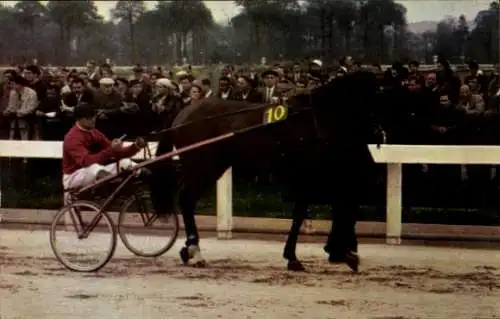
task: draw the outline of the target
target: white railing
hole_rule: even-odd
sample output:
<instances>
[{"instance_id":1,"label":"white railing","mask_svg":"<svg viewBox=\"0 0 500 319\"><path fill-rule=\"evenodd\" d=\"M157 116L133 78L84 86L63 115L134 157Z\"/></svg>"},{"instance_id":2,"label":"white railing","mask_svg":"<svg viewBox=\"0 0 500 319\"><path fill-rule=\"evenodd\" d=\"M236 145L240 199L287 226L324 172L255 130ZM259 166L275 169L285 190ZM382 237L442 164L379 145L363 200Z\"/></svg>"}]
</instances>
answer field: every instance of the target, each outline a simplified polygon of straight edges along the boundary
<instances>
[{"instance_id":1,"label":"white railing","mask_svg":"<svg viewBox=\"0 0 500 319\"><path fill-rule=\"evenodd\" d=\"M387 163L386 220L386 239L388 244L400 244L402 232L402 164L443 164L472 165L476 164L481 165L500 165L500 146L448 146L426 145L383 145L379 148L370 144L370 151L376 163Z\"/></svg>"},{"instance_id":2,"label":"white railing","mask_svg":"<svg viewBox=\"0 0 500 319\"><path fill-rule=\"evenodd\" d=\"M370 144L370 151L376 163L387 163L386 239L388 244L400 244L402 233L402 164L467 164L500 165L500 146L446 146L424 145L383 145L379 148ZM0 157L29 158L45 158L58 159L62 158L62 142L56 141L16 141L0 140ZM233 227L232 192L232 170L228 169L217 182L217 232L220 239L231 239ZM141 152L134 157L138 159L142 159L145 153ZM150 143L150 149L156 149L156 143Z\"/></svg>"},{"instance_id":3,"label":"white railing","mask_svg":"<svg viewBox=\"0 0 500 319\"><path fill-rule=\"evenodd\" d=\"M62 141L28 141L6 140L0 140L0 158L29 158L52 159L62 159ZM232 209L232 170L228 169L217 183L217 231L219 239L228 239L232 237L232 228L233 230L232 218L233 214ZM145 153L140 151L133 159L144 159ZM149 148L156 151L157 143L149 143ZM0 190L0 199L1 197L1 188ZM131 144L126 142L125 145Z\"/></svg>"}]
</instances>

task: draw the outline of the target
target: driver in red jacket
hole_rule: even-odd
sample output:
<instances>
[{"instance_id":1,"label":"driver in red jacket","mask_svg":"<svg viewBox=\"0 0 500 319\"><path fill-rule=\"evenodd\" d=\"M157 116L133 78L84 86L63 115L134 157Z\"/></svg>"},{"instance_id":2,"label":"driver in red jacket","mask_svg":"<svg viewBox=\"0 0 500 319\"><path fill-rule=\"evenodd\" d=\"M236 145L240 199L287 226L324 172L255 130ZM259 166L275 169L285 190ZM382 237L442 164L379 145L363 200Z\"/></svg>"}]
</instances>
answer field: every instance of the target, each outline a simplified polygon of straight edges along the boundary
<instances>
[{"instance_id":1,"label":"driver in red jacket","mask_svg":"<svg viewBox=\"0 0 500 319\"><path fill-rule=\"evenodd\" d=\"M75 124L65 136L63 144L63 156L62 160L63 178L63 185L64 189L72 189L84 187L105 176L117 173L117 167L116 162L119 161L119 169L130 169L137 164L129 159L147 145L143 138L137 138L134 144L124 148L122 140L116 139L109 141L100 131L95 128L96 112L94 108L87 103L81 103L75 108L74 115L76 120Z\"/></svg>"}]
</instances>

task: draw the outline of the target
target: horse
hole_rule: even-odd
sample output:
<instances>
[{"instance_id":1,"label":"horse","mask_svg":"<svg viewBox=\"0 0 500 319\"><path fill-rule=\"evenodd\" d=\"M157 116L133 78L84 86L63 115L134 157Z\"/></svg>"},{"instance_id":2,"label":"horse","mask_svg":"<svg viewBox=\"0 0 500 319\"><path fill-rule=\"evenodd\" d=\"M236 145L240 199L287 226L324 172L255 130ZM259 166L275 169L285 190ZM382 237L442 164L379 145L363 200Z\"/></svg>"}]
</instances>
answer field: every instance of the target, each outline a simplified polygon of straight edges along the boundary
<instances>
[{"instance_id":1,"label":"horse","mask_svg":"<svg viewBox=\"0 0 500 319\"><path fill-rule=\"evenodd\" d=\"M199 247L200 240L194 217L197 201L229 167L246 172L250 176L264 172L272 172L293 190L296 204L293 213L293 221L283 255L288 261L288 269L300 271L305 269L295 253L296 244L301 224L307 216L307 205L311 202L304 174L292 175L299 171L304 171L304 165L314 164L308 155L313 151L329 165L330 169L327 175L333 178L324 188L335 208L331 229L325 248L329 261L346 263L353 271L357 271L359 263L355 230L356 217L359 206L358 186L363 184L363 177L356 173L364 163L373 163L367 145L368 139L373 134L374 121L369 107L377 98L376 78L373 73L362 71L335 79L325 85L291 97L287 102L287 119L262 126L263 117L273 119L269 112L277 112L279 106L264 107L241 101L232 101L217 99L208 99L196 106L189 106L180 111L172 123L173 129L160 138L156 155L166 154L174 147L178 148L230 132L238 132L232 138L196 149L182 155L179 161L166 160L152 170L150 187L154 207L161 214L175 213L178 207L183 217L187 241L179 253L183 263L201 267L206 265Z\"/></svg>"}]
</instances>

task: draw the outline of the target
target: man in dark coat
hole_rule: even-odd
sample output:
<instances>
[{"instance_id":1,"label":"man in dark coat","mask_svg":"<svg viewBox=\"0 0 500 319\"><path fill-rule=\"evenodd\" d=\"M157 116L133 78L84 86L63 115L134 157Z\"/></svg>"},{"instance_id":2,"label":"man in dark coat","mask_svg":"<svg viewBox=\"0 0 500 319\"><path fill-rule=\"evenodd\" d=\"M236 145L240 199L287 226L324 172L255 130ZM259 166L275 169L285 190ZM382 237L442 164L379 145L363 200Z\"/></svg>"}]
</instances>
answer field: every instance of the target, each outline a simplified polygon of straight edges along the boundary
<instances>
[{"instance_id":1,"label":"man in dark coat","mask_svg":"<svg viewBox=\"0 0 500 319\"><path fill-rule=\"evenodd\" d=\"M272 69L268 69L262 73L262 78L264 83L263 87L259 88L259 91L262 97L260 103L271 103L278 102L282 98L282 94L281 90L277 86L278 83L279 73Z\"/></svg>"},{"instance_id":2,"label":"man in dark coat","mask_svg":"<svg viewBox=\"0 0 500 319\"><path fill-rule=\"evenodd\" d=\"M63 98L63 102L64 106L63 109L67 111L72 112L78 103L83 102L87 103L92 105L94 100L94 96L93 92L88 89L85 85L84 80L79 78L75 78L71 84L71 92L64 95Z\"/></svg>"},{"instance_id":3,"label":"man in dark coat","mask_svg":"<svg viewBox=\"0 0 500 319\"><path fill-rule=\"evenodd\" d=\"M251 103L259 103L263 100L262 93L255 89L255 82L251 80L251 78L245 75L240 75L237 80L238 90L235 94L235 100L243 100L247 101Z\"/></svg>"},{"instance_id":4,"label":"man in dark coat","mask_svg":"<svg viewBox=\"0 0 500 319\"><path fill-rule=\"evenodd\" d=\"M216 96L221 99L228 100L236 100L235 95L236 93L234 88L233 87L231 80L228 76L221 76L219 80L219 88L217 93Z\"/></svg>"}]
</instances>

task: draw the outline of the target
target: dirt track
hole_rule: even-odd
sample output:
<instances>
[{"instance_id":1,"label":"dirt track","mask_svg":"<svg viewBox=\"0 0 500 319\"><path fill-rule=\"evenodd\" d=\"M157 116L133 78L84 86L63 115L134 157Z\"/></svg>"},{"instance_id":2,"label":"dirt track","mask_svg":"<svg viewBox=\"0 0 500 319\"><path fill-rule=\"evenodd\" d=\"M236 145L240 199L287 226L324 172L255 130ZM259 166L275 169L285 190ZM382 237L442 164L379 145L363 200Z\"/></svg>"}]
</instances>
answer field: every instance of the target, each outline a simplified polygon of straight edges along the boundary
<instances>
[{"instance_id":1,"label":"dirt track","mask_svg":"<svg viewBox=\"0 0 500 319\"><path fill-rule=\"evenodd\" d=\"M177 252L182 240L166 256L156 259L135 258L120 245L114 258L103 270L95 274L71 273L57 263L50 250L47 232L0 230L0 319L24 318L51 319L91 318L266 318L322 318L500 318L500 253L494 250L462 249L443 247L363 245L359 249L363 258L362 273L353 276L345 267L327 264L319 244L301 244L298 252L306 261L310 272L299 274L285 272L281 255L282 243L244 240L220 241L213 239L204 240L202 248L210 265L205 269L187 268L178 264Z\"/></svg>"}]
</instances>

